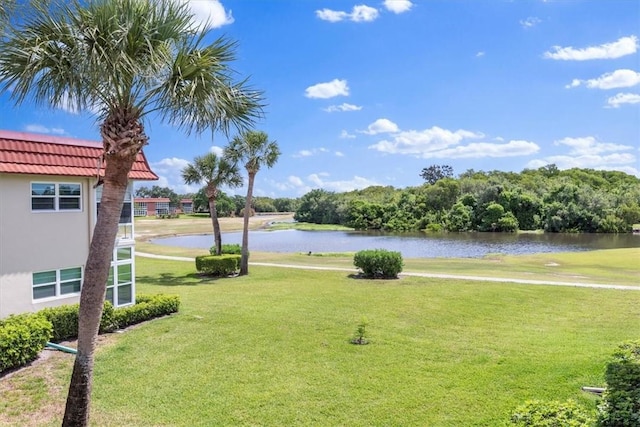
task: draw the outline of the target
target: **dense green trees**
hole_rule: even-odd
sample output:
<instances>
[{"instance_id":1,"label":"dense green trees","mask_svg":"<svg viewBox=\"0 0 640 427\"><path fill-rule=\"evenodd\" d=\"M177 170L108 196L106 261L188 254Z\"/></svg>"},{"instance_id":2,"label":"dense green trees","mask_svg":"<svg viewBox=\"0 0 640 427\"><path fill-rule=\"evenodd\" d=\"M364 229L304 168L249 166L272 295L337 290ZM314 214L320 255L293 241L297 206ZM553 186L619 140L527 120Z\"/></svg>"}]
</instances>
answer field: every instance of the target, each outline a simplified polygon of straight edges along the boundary
<instances>
[{"instance_id":1,"label":"dense green trees","mask_svg":"<svg viewBox=\"0 0 640 427\"><path fill-rule=\"evenodd\" d=\"M318 189L310 191L300 199L294 219L305 222L342 224L358 229L400 231L416 230L479 231L494 231L509 232L541 229L551 232L600 232L607 233L630 232L633 224L640 223L640 179L622 172L585 169L573 169L561 171L553 164L534 170L528 169L519 173L496 171L489 172L468 170L455 179L444 175L430 184L402 189L376 186L361 190L338 194Z\"/></svg>"}]
</instances>

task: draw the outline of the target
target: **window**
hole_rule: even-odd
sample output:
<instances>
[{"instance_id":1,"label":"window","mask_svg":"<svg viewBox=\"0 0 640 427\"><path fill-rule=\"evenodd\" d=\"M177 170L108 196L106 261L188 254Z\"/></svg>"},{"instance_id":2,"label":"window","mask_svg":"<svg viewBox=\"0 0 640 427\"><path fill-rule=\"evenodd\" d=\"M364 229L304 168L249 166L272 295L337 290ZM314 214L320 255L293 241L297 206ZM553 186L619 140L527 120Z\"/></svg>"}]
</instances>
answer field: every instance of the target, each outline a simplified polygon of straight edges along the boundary
<instances>
[{"instance_id":1,"label":"window","mask_svg":"<svg viewBox=\"0 0 640 427\"><path fill-rule=\"evenodd\" d=\"M169 202L156 202L156 214L159 215L165 215L169 213Z\"/></svg>"},{"instance_id":2,"label":"window","mask_svg":"<svg viewBox=\"0 0 640 427\"><path fill-rule=\"evenodd\" d=\"M129 186L126 191L122 209L120 214L117 238L120 239L133 239L133 226L132 207L131 186ZM99 212L101 203L100 202L102 195L102 187L99 187L96 191L96 212Z\"/></svg>"},{"instance_id":3,"label":"window","mask_svg":"<svg viewBox=\"0 0 640 427\"><path fill-rule=\"evenodd\" d=\"M116 247L115 249L107 282L106 299L116 306L128 305L134 302L133 269L133 247Z\"/></svg>"},{"instance_id":4,"label":"window","mask_svg":"<svg viewBox=\"0 0 640 427\"><path fill-rule=\"evenodd\" d=\"M31 205L32 211L81 211L81 183L41 183L35 182L31 184Z\"/></svg>"},{"instance_id":5,"label":"window","mask_svg":"<svg viewBox=\"0 0 640 427\"><path fill-rule=\"evenodd\" d=\"M138 202L134 203L134 216L138 217L139 216L147 216L147 206L146 202Z\"/></svg>"},{"instance_id":6,"label":"window","mask_svg":"<svg viewBox=\"0 0 640 427\"><path fill-rule=\"evenodd\" d=\"M33 285L32 290L33 300L58 297L68 295L79 294L82 281L82 267L74 267L63 269L46 271L33 273L32 278Z\"/></svg>"}]
</instances>

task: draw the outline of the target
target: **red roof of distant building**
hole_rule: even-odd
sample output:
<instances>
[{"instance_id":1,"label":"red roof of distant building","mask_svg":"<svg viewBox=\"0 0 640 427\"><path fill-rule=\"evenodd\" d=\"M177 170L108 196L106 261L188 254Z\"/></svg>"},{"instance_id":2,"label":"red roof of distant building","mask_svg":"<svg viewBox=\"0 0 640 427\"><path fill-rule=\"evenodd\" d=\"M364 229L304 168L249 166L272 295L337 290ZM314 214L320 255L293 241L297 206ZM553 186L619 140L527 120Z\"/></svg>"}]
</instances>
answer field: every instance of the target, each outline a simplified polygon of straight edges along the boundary
<instances>
[{"instance_id":1,"label":"red roof of distant building","mask_svg":"<svg viewBox=\"0 0 640 427\"><path fill-rule=\"evenodd\" d=\"M43 175L74 176L89 177L96 176L97 160L103 151L103 146L100 142L38 134L0 130L0 173L32 174ZM129 180L157 180L158 176L151 170L143 153L140 151L129 174ZM99 174L104 176L104 164Z\"/></svg>"},{"instance_id":2,"label":"red roof of distant building","mask_svg":"<svg viewBox=\"0 0 640 427\"><path fill-rule=\"evenodd\" d=\"M159 203L164 202L168 203L170 202L170 198L134 198L134 202L137 203L145 203L149 202L154 203Z\"/></svg>"}]
</instances>

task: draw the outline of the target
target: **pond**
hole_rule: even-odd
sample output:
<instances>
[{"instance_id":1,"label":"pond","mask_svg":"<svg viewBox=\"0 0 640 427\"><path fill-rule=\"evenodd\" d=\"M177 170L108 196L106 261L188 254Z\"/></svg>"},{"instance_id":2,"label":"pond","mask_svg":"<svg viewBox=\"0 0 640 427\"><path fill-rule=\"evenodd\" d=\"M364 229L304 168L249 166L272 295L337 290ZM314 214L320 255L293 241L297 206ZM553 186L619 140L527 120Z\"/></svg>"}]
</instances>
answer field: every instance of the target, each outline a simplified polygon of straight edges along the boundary
<instances>
[{"instance_id":1,"label":"pond","mask_svg":"<svg viewBox=\"0 0 640 427\"><path fill-rule=\"evenodd\" d=\"M365 249L384 249L401 252L405 258L423 258L452 257L479 258L491 253L519 254L586 251L590 250L640 247L640 235L624 234L575 234L547 233L543 234L525 233L439 233L435 234L415 233L395 233L348 231L317 231L284 230L280 231L250 231L249 236L249 250L253 251L298 253L319 252L354 252ZM209 249L213 244L213 235L190 235L155 239L150 242L157 244L180 247ZM222 242L226 244L241 244L242 232L222 233Z\"/></svg>"}]
</instances>

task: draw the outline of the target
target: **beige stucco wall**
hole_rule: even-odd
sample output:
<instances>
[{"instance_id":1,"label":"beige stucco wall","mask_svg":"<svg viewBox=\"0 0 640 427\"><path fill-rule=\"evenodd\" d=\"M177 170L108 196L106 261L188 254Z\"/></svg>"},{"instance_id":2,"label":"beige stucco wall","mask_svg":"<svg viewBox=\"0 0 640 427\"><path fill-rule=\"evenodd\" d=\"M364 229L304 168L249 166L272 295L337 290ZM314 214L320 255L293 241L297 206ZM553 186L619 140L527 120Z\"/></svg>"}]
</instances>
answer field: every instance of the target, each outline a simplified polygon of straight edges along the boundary
<instances>
[{"instance_id":1,"label":"beige stucco wall","mask_svg":"<svg viewBox=\"0 0 640 427\"><path fill-rule=\"evenodd\" d=\"M0 174L0 318L15 313L38 310L44 307L77 302L78 296L41 302L32 302L32 272L81 266L85 263L89 248L92 219L94 215L93 190L88 179L84 178L36 176L32 175ZM31 212L31 182L70 182L82 184L82 212Z\"/></svg>"}]
</instances>

